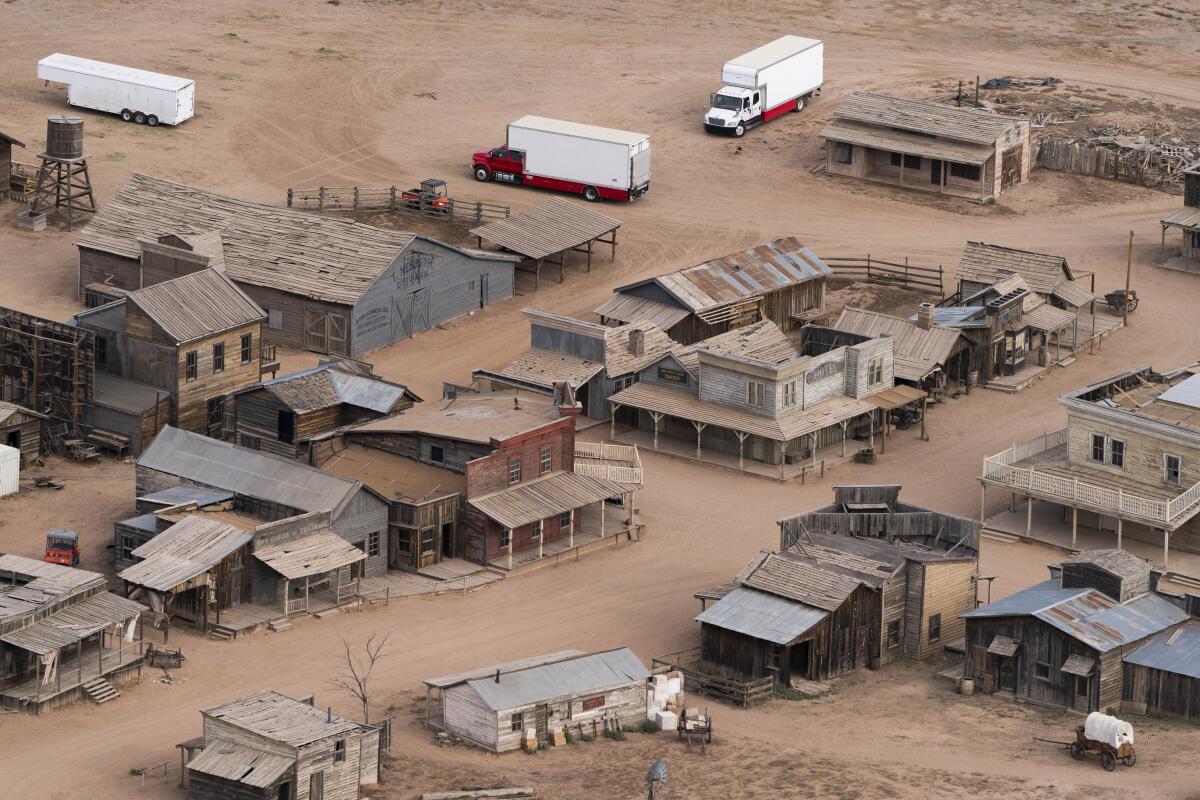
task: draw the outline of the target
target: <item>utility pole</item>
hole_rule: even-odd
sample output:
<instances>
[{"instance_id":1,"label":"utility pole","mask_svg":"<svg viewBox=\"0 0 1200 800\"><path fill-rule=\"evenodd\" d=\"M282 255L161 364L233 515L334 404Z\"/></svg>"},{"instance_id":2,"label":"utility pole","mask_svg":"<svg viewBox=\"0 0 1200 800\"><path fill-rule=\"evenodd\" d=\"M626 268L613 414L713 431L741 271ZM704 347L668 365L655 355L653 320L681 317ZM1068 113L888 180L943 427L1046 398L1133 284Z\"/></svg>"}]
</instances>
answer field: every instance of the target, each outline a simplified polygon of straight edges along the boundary
<instances>
[{"instance_id":1,"label":"utility pole","mask_svg":"<svg viewBox=\"0 0 1200 800\"><path fill-rule=\"evenodd\" d=\"M1130 288L1132 265L1132 254L1134 233L1130 230L1128 249L1126 279L1122 306L1123 312L1123 325L1128 326L1130 293Z\"/></svg>"}]
</instances>

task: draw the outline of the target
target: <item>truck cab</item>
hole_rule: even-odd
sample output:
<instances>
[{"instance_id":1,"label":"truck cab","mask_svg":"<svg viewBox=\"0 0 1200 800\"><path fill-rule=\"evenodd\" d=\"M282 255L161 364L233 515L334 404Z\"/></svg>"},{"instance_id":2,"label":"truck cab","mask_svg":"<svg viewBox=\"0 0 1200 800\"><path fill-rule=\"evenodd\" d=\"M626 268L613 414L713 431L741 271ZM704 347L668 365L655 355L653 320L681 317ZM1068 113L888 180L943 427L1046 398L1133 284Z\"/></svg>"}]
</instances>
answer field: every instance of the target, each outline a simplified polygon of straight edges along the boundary
<instances>
[{"instance_id":1,"label":"truck cab","mask_svg":"<svg viewBox=\"0 0 1200 800\"><path fill-rule=\"evenodd\" d=\"M710 107L705 116L704 126L706 131L716 133L728 133L738 137L743 136L747 129L761 122L763 114L763 93L759 88L751 89L729 86L725 86L711 96Z\"/></svg>"},{"instance_id":2,"label":"truck cab","mask_svg":"<svg viewBox=\"0 0 1200 800\"><path fill-rule=\"evenodd\" d=\"M523 151L512 149L505 146L501 146L492 149L478 151L473 154L473 173L476 180L484 182L493 180L519 184L523 182L525 155Z\"/></svg>"},{"instance_id":3,"label":"truck cab","mask_svg":"<svg viewBox=\"0 0 1200 800\"><path fill-rule=\"evenodd\" d=\"M47 533L44 561L73 567L78 566L80 559L78 543L78 534L72 531L55 530Z\"/></svg>"}]
</instances>

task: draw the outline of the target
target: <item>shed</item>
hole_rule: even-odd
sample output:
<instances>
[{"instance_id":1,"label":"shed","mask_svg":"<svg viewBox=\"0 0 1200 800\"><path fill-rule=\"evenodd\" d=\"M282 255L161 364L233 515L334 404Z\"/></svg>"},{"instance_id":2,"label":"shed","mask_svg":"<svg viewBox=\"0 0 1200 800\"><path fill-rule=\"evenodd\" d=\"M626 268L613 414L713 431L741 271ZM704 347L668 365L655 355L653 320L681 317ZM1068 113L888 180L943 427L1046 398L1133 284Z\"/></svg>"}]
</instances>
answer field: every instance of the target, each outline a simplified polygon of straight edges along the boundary
<instances>
[{"instance_id":1,"label":"shed","mask_svg":"<svg viewBox=\"0 0 1200 800\"><path fill-rule=\"evenodd\" d=\"M13 146L24 148L24 143L0 130L0 202L7 198L10 188L10 182L13 174L12 161L12 150Z\"/></svg>"},{"instance_id":2,"label":"shed","mask_svg":"<svg viewBox=\"0 0 1200 800\"><path fill-rule=\"evenodd\" d=\"M11 402L0 401L0 444L10 447L20 452L20 467L24 468L41 461L42 456L42 447L46 432L45 427L48 416Z\"/></svg>"},{"instance_id":3,"label":"shed","mask_svg":"<svg viewBox=\"0 0 1200 800\"><path fill-rule=\"evenodd\" d=\"M207 267L219 268L267 312L266 335L271 342L337 355L360 355L513 295L513 256L453 246L424 236L250 202L157 178L136 174L114 195L76 239L80 257L79 291L94 283L134 290Z\"/></svg>"},{"instance_id":4,"label":"shed","mask_svg":"<svg viewBox=\"0 0 1200 800\"><path fill-rule=\"evenodd\" d=\"M1147 713L1180 718L1195 723L1200 723L1200 620L1193 619L1176 628L1156 634L1131 653L1125 656L1123 703L1136 713Z\"/></svg>"},{"instance_id":5,"label":"shed","mask_svg":"<svg viewBox=\"0 0 1200 800\"><path fill-rule=\"evenodd\" d=\"M440 688L441 727L488 751L503 752L518 749L527 729L533 730L539 742L547 741L556 728L593 733L593 723L602 723L600 731L642 722L646 719L648 669L630 649L623 648L586 655L572 651L488 669L490 674L466 673L451 680L428 679L425 686Z\"/></svg>"}]
</instances>

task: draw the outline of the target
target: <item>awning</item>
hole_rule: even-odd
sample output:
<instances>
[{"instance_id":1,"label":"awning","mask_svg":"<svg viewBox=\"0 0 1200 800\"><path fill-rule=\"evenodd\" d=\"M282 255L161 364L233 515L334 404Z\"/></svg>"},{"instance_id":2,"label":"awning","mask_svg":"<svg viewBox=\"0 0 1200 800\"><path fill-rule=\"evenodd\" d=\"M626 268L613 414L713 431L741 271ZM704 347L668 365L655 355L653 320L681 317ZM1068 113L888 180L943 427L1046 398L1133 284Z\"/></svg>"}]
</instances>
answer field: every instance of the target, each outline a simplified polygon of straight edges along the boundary
<instances>
[{"instance_id":1,"label":"awning","mask_svg":"<svg viewBox=\"0 0 1200 800\"><path fill-rule=\"evenodd\" d=\"M1081 677L1088 677L1092 674L1095 664L1094 659L1079 655L1070 655L1061 668L1061 672L1074 675Z\"/></svg>"},{"instance_id":2,"label":"awning","mask_svg":"<svg viewBox=\"0 0 1200 800\"><path fill-rule=\"evenodd\" d=\"M1179 227L1185 229L1200 229L1200 208L1185 206L1160 221L1163 227Z\"/></svg>"},{"instance_id":3,"label":"awning","mask_svg":"<svg viewBox=\"0 0 1200 800\"><path fill-rule=\"evenodd\" d=\"M1075 312L1057 308L1046 303L1022 314L1021 320L1024 325L1047 333L1054 333L1073 324L1078 317Z\"/></svg>"},{"instance_id":4,"label":"awning","mask_svg":"<svg viewBox=\"0 0 1200 800\"><path fill-rule=\"evenodd\" d=\"M780 645L789 645L830 615L827 611L769 593L739 585L695 618L699 622Z\"/></svg>"},{"instance_id":5,"label":"awning","mask_svg":"<svg viewBox=\"0 0 1200 800\"><path fill-rule=\"evenodd\" d=\"M594 310L594 314L626 324L648 322L665 331L669 329L689 315L689 310L678 305L666 304L652 299L624 293L616 293L613 297Z\"/></svg>"},{"instance_id":6,"label":"awning","mask_svg":"<svg viewBox=\"0 0 1200 800\"><path fill-rule=\"evenodd\" d=\"M204 582L204 576L231 554L252 540L252 533L216 520L189 515L133 551L133 555L141 560L124 570L118 575L122 580L160 592L188 590Z\"/></svg>"},{"instance_id":7,"label":"awning","mask_svg":"<svg viewBox=\"0 0 1200 800\"><path fill-rule=\"evenodd\" d=\"M913 403L927 396L927 392L912 387L901 385L897 385L889 389L863 398L867 402L882 410L890 410Z\"/></svg>"},{"instance_id":8,"label":"awning","mask_svg":"<svg viewBox=\"0 0 1200 800\"><path fill-rule=\"evenodd\" d=\"M981 165L995 154L995 148L987 146L915 134L886 127L835 119L826 126L820 135L825 139L879 149L890 152L896 152L961 163Z\"/></svg>"},{"instance_id":9,"label":"awning","mask_svg":"<svg viewBox=\"0 0 1200 800\"><path fill-rule=\"evenodd\" d=\"M623 495L629 488L616 482L565 472L556 472L515 486L468 500L469 504L490 518L508 528L517 528L536 521L551 518L586 505Z\"/></svg>"},{"instance_id":10,"label":"awning","mask_svg":"<svg viewBox=\"0 0 1200 800\"><path fill-rule=\"evenodd\" d=\"M53 614L33 625L11 632L0 637L0 641L33 653L45 654L75 643L99 631L137 616L147 608L139 603L108 592L102 592Z\"/></svg>"},{"instance_id":11,"label":"awning","mask_svg":"<svg viewBox=\"0 0 1200 800\"><path fill-rule=\"evenodd\" d=\"M255 557L276 572L288 579L323 574L366 559L366 553L330 531L319 531L279 543L257 546L254 553Z\"/></svg>"},{"instance_id":12,"label":"awning","mask_svg":"<svg viewBox=\"0 0 1200 800\"><path fill-rule=\"evenodd\" d=\"M257 788L265 788L271 785L293 766L293 759L248 747L221 739L215 739L187 764L188 771L205 774Z\"/></svg>"},{"instance_id":13,"label":"awning","mask_svg":"<svg viewBox=\"0 0 1200 800\"><path fill-rule=\"evenodd\" d=\"M1061 281L1052 290L1050 294L1072 308L1080 308L1098 299L1096 295L1078 284L1068 281Z\"/></svg>"},{"instance_id":14,"label":"awning","mask_svg":"<svg viewBox=\"0 0 1200 800\"><path fill-rule=\"evenodd\" d=\"M897 353L894 356L894 374L896 379L917 382L921 381L940 368L939 363L931 359Z\"/></svg>"},{"instance_id":15,"label":"awning","mask_svg":"<svg viewBox=\"0 0 1200 800\"><path fill-rule=\"evenodd\" d=\"M1015 654L1019 646L1019 642L1009 637L997 635L993 639L986 652L1005 657L1011 657Z\"/></svg>"}]
</instances>

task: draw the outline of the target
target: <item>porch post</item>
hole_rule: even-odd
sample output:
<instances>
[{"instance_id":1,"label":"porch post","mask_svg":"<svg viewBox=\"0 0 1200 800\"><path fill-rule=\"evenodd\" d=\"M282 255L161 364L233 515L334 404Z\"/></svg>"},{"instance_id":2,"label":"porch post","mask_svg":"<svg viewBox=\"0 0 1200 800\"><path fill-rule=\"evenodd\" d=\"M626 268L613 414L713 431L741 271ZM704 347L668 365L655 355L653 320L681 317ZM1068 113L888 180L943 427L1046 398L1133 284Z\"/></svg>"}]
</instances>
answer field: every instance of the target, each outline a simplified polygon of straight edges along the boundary
<instances>
[{"instance_id":1,"label":"porch post","mask_svg":"<svg viewBox=\"0 0 1200 800\"><path fill-rule=\"evenodd\" d=\"M620 408L620 404L616 403L610 403L610 439L615 439L615 415Z\"/></svg>"},{"instance_id":2,"label":"porch post","mask_svg":"<svg viewBox=\"0 0 1200 800\"><path fill-rule=\"evenodd\" d=\"M1164 568L1168 566L1169 552L1169 543L1170 531L1166 529L1163 529L1163 564Z\"/></svg>"},{"instance_id":3,"label":"porch post","mask_svg":"<svg viewBox=\"0 0 1200 800\"><path fill-rule=\"evenodd\" d=\"M508 535L507 560L507 568L512 570L513 564L513 540L514 536L512 528L506 528Z\"/></svg>"},{"instance_id":4,"label":"porch post","mask_svg":"<svg viewBox=\"0 0 1200 800\"><path fill-rule=\"evenodd\" d=\"M734 431L734 432L738 439L739 443L739 470L744 471L744 444L745 440L748 436L748 434L738 431Z\"/></svg>"},{"instance_id":5,"label":"porch post","mask_svg":"<svg viewBox=\"0 0 1200 800\"><path fill-rule=\"evenodd\" d=\"M703 423L692 421L692 423L696 430L696 456L697 460L700 460L702 456L701 445L701 437L703 430L707 427L707 423Z\"/></svg>"},{"instance_id":6,"label":"porch post","mask_svg":"<svg viewBox=\"0 0 1200 800\"><path fill-rule=\"evenodd\" d=\"M82 640L77 640L77 681L82 685Z\"/></svg>"},{"instance_id":7,"label":"porch post","mask_svg":"<svg viewBox=\"0 0 1200 800\"><path fill-rule=\"evenodd\" d=\"M986 482L981 481L981 504L980 521L982 525L986 518L986 496L987 486Z\"/></svg>"},{"instance_id":8,"label":"porch post","mask_svg":"<svg viewBox=\"0 0 1200 800\"><path fill-rule=\"evenodd\" d=\"M285 620L289 614L290 583L290 579L285 578L284 582Z\"/></svg>"},{"instance_id":9,"label":"porch post","mask_svg":"<svg viewBox=\"0 0 1200 800\"><path fill-rule=\"evenodd\" d=\"M873 451L874 447L874 410L869 413L869 446Z\"/></svg>"},{"instance_id":10,"label":"porch post","mask_svg":"<svg viewBox=\"0 0 1200 800\"><path fill-rule=\"evenodd\" d=\"M605 535L605 523L606 501L605 499L600 499L600 535L603 539Z\"/></svg>"},{"instance_id":11,"label":"porch post","mask_svg":"<svg viewBox=\"0 0 1200 800\"><path fill-rule=\"evenodd\" d=\"M56 657L56 665L57 669L56 676L56 693L61 693L62 689L61 682L62 684L62 674L63 670L62 659L62 649L60 648Z\"/></svg>"},{"instance_id":12,"label":"porch post","mask_svg":"<svg viewBox=\"0 0 1200 800\"><path fill-rule=\"evenodd\" d=\"M886 409L881 409L882 422L881 441L881 454L886 454L886 441L888 437L890 426L890 412Z\"/></svg>"},{"instance_id":13,"label":"porch post","mask_svg":"<svg viewBox=\"0 0 1200 800\"><path fill-rule=\"evenodd\" d=\"M632 529L636 524L636 490L628 493L627 497L628 505L628 518L627 523Z\"/></svg>"},{"instance_id":14,"label":"porch post","mask_svg":"<svg viewBox=\"0 0 1200 800\"><path fill-rule=\"evenodd\" d=\"M575 516L575 509L571 509L569 512L570 516L569 531L569 547L574 548Z\"/></svg>"},{"instance_id":15,"label":"porch post","mask_svg":"<svg viewBox=\"0 0 1200 800\"><path fill-rule=\"evenodd\" d=\"M41 654L35 653L35 703L40 704L41 682L41 674L40 670L41 658Z\"/></svg>"},{"instance_id":16,"label":"porch post","mask_svg":"<svg viewBox=\"0 0 1200 800\"><path fill-rule=\"evenodd\" d=\"M1119 515L1117 518L1117 549L1122 549L1123 520Z\"/></svg>"},{"instance_id":17,"label":"porch post","mask_svg":"<svg viewBox=\"0 0 1200 800\"><path fill-rule=\"evenodd\" d=\"M817 433L811 433L812 441L812 457L811 462L814 466L817 462L817 444L818 438Z\"/></svg>"},{"instance_id":18,"label":"porch post","mask_svg":"<svg viewBox=\"0 0 1200 800\"><path fill-rule=\"evenodd\" d=\"M1033 502L1034 502L1033 498L1030 494L1027 498L1027 509L1026 532L1028 538L1031 534L1032 520Z\"/></svg>"},{"instance_id":19,"label":"porch post","mask_svg":"<svg viewBox=\"0 0 1200 800\"><path fill-rule=\"evenodd\" d=\"M928 394L922 398L921 417L921 437L922 441L929 441L926 429L926 422L928 399Z\"/></svg>"},{"instance_id":20,"label":"porch post","mask_svg":"<svg viewBox=\"0 0 1200 800\"><path fill-rule=\"evenodd\" d=\"M103 629L98 634L98 677L102 676L103 672Z\"/></svg>"},{"instance_id":21,"label":"porch post","mask_svg":"<svg viewBox=\"0 0 1200 800\"><path fill-rule=\"evenodd\" d=\"M654 424L653 439L653 449L658 451L659 433L659 425L663 414L656 412L650 412Z\"/></svg>"},{"instance_id":22,"label":"porch post","mask_svg":"<svg viewBox=\"0 0 1200 800\"><path fill-rule=\"evenodd\" d=\"M1076 548L1077 544L1077 515L1078 509L1073 506L1071 510L1072 512L1072 531L1071 544L1072 548Z\"/></svg>"},{"instance_id":23,"label":"porch post","mask_svg":"<svg viewBox=\"0 0 1200 800\"><path fill-rule=\"evenodd\" d=\"M539 532L538 543L538 557L539 559L543 558L544 552L544 540L545 534L544 519L542 522L542 528Z\"/></svg>"},{"instance_id":24,"label":"porch post","mask_svg":"<svg viewBox=\"0 0 1200 800\"><path fill-rule=\"evenodd\" d=\"M305 612L307 613L309 610L310 581L310 578L307 574L305 577Z\"/></svg>"},{"instance_id":25,"label":"porch post","mask_svg":"<svg viewBox=\"0 0 1200 800\"><path fill-rule=\"evenodd\" d=\"M844 420L841 424L842 433L841 442L841 457L846 458L847 442L847 428L849 420Z\"/></svg>"}]
</instances>

